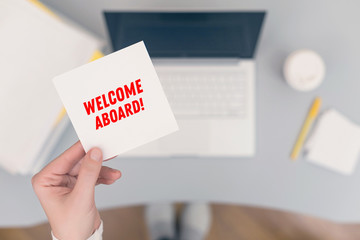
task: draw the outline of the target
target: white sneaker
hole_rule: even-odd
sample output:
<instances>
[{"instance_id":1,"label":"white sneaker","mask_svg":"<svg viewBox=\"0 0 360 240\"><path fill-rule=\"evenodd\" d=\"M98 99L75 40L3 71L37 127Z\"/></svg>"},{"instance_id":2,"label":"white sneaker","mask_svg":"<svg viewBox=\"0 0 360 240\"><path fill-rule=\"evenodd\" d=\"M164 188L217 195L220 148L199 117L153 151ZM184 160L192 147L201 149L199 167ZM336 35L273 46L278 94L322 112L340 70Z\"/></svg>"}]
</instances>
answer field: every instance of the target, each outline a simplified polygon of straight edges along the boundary
<instances>
[{"instance_id":1,"label":"white sneaker","mask_svg":"<svg viewBox=\"0 0 360 240\"><path fill-rule=\"evenodd\" d=\"M175 210L173 205L169 203L164 204L157 204L147 205L145 211L145 220L146 220L151 240L168 239L174 239L175 233Z\"/></svg>"},{"instance_id":2,"label":"white sneaker","mask_svg":"<svg viewBox=\"0 0 360 240\"><path fill-rule=\"evenodd\" d=\"M211 226L212 215L211 210L209 204L203 203L193 203L186 205L182 213L180 221L180 240L204 240L207 235Z\"/></svg>"}]
</instances>

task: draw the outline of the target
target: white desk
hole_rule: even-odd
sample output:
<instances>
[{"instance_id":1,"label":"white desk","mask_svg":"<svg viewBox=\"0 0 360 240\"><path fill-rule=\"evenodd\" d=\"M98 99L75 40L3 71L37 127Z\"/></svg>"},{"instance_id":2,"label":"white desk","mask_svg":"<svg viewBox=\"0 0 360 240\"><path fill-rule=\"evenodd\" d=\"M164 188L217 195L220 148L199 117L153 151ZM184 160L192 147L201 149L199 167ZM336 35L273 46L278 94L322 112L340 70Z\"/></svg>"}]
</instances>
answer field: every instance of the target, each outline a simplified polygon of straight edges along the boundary
<instances>
[{"instance_id":1,"label":"white desk","mask_svg":"<svg viewBox=\"0 0 360 240\"><path fill-rule=\"evenodd\" d=\"M115 159L108 163L111 167L119 168L123 173L123 178L113 186L100 186L97 190L97 205L102 208L145 203L156 201L190 201L203 200L274 208L309 214L337 221L353 222L360 221L360 165L352 176L346 177L313 165L300 158L296 163L291 162L288 156L311 102L316 95L322 96L325 108L334 107L356 122L360 124L360 93L360 72L358 68L360 52L360 34L358 30L360 2L354 1L314 1L217 0L185 0L177 1L155 0L114 0L100 1L46 0L50 5L101 35L104 35L102 9L121 10L165 9L197 10L201 9L220 10L267 10L268 13L257 54L256 112L257 116L257 155L250 159L129 159L125 160ZM33 224L46 219L44 214L31 188L30 177L11 176L0 169L0 226ZM322 86L314 92L306 93L299 93L289 88L283 80L281 72L284 59L291 51L305 47L316 51L324 58L327 68L327 76ZM76 141L76 136L71 126L66 132L54 154L58 154Z\"/></svg>"}]
</instances>

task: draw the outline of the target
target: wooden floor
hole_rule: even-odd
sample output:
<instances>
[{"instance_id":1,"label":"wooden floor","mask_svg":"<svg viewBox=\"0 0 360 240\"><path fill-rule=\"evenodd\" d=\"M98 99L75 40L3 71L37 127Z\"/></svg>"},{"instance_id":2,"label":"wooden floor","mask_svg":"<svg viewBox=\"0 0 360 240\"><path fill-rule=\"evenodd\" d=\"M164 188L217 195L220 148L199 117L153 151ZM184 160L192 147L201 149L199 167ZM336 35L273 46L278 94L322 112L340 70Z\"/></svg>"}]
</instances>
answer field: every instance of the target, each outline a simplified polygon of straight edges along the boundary
<instances>
[{"instance_id":1,"label":"wooden floor","mask_svg":"<svg viewBox=\"0 0 360 240\"><path fill-rule=\"evenodd\" d=\"M212 205L213 217L212 227L206 240L291 240L356 240L360 239L360 224L346 225L337 224L319 219L306 216L278 211L255 208L237 206L221 205ZM101 214L104 221L104 240L148 240L147 231L143 216L144 212L144 207L128 207L102 211ZM43 224L32 228L12 229L0 229L0 240L41 240L50 239L50 228L48 224ZM178 204L177 208L180 212L182 205Z\"/></svg>"}]
</instances>

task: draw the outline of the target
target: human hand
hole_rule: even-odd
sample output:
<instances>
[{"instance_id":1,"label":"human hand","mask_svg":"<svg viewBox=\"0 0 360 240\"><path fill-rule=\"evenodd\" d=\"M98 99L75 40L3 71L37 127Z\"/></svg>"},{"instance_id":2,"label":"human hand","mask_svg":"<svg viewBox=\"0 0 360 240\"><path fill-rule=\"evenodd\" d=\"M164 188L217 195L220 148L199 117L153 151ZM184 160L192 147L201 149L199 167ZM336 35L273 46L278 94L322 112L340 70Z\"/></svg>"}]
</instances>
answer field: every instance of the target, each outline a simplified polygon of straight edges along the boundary
<instances>
[{"instance_id":1,"label":"human hand","mask_svg":"<svg viewBox=\"0 0 360 240\"><path fill-rule=\"evenodd\" d=\"M121 172L102 165L102 151L98 148L93 148L86 154L80 142L79 141L50 163L32 178L33 187L48 218L54 235L58 239L65 240L69 239L74 240L83 240L89 238L99 227L101 223L100 216L95 204L94 193L96 184L111 184L121 177Z\"/></svg>"}]
</instances>

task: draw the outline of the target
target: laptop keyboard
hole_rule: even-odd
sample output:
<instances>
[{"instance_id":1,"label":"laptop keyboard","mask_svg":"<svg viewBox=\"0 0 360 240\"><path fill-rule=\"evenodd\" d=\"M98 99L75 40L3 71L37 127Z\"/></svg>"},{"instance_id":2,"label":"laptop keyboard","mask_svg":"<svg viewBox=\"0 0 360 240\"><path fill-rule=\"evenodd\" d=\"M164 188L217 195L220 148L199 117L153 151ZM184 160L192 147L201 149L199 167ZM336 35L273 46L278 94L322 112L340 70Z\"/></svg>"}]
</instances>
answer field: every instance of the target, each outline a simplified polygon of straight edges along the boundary
<instances>
[{"instance_id":1,"label":"laptop keyboard","mask_svg":"<svg viewBox=\"0 0 360 240\"><path fill-rule=\"evenodd\" d=\"M237 71L235 72L217 72L195 73L186 73L182 72L178 73L174 72L170 73L159 73L159 77L171 107L175 115L179 116L200 117L238 117L245 118L246 114L246 101L247 97L246 88L246 72Z\"/></svg>"}]
</instances>

